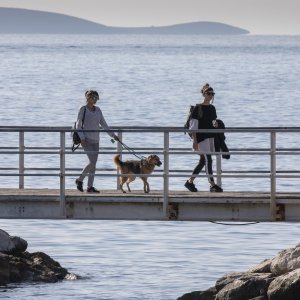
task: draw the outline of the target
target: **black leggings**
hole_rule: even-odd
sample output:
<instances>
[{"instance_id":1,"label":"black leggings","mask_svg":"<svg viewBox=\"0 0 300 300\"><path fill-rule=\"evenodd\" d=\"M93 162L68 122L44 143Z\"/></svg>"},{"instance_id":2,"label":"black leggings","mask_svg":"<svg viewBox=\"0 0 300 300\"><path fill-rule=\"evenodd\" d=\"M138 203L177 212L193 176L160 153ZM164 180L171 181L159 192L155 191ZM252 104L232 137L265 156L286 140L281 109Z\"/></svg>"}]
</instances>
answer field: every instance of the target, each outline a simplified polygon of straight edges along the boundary
<instances>
[{"instance_id":1,"label":"black leggings","mask_svg":"<svg viewBox=\"0 0 300 300\"><path fill-rule=\"evenodd\" d=\"M212 177L213 173L212 164L212 156L209 154L201 154L200 157L199 161L197 165L194 169L192 174L197 175L201 172L204 166L206 167L206 172L209 177L208 178L209 183L214 184L214 178Z\"/></svg>"}]
</instances>

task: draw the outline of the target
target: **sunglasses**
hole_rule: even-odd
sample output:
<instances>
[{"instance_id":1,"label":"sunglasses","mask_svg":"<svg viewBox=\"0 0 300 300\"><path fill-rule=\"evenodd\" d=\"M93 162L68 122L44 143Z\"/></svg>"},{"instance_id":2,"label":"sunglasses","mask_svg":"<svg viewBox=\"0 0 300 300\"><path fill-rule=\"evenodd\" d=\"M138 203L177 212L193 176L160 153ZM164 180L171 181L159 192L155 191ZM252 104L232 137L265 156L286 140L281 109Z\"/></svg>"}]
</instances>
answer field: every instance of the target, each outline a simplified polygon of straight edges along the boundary
<instances>
[{"instance_id":1,"label":"sunglasses","mask_svg":"<svg viewBox=\"0 0 300 300\"><path fill-rule=\"evenodd\" d=\"M88 91L86 94L87 99L88 98L92 98L96 100L99 100L99 96L97 92L90 90L92 91Z\"/></svg>"},{"instance_id":2,"label":"sunglasses","mask_svg":"<svg viewBox=\"0 0 300 300\"><path fill-rule=\"evenodd\" d=\"M87 97L92 99L96 101L100 100L99 99L98 95L97 95L90 93L91 94L87 94Z\"/></svg>"}]
</instances>

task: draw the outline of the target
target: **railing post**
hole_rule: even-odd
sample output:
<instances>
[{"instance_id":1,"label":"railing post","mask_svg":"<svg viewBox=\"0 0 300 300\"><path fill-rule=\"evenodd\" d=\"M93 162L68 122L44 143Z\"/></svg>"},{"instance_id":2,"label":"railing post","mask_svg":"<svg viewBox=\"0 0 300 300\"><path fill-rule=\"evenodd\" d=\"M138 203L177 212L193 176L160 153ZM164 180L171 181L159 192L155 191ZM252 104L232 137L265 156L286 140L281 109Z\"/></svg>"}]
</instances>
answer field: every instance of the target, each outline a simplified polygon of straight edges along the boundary
<instances>
[{"instance_id":1,"label":"railing post","mask_svg":"<svg viewBox=\"0 0 300 300\"><path fill-rule=\"evenodd\" d=\"M24 153L25 148L24 137L24 131L20 131L19 134L19 189L24 189Z\"/></svg>"},{"instance_id":2,"label":"railing post","mask_svg":"<svg viewBox=\"0 0 300 300\"><path fill-rule=\"evenodd\" d=\"M270 136L271 146L270 144L271 149L270 156L270 190L271 188L270 195L270 207L271 219L275 222L277 217L276 204L276 133L275 131L271 131Z\"/></svg>"},{"instance_id":3,"label":"railing post","mask_svg":"<svg viewBox=\"0 0 300 300\"><path fill-rule=\"evenodd\" d=\"M122 146L121 143L117 142L117 152L121 152L122 152ZM120 190L120 178L118 175L117 180L117 190ZM118 137L121 142L122 140L122 132L118 132ZM117 174L119 174L119 168L117 168ZM122 160L122 153L121 154L120 160L121 158Z\"/></svg>"},{"instance_id":4,"label":"railing post","mask_svg":"<svg viewBox=\"0 0 300 300\"><path fill-rule=\"evenodd\" d=\"M62 217L66 216L66 210L65 191L65 133L66 132L62 131L60 133L60 207L61 215Z\"/></svg>"},{"instance_id":5,"label":"railing post","mask_svg":"<svg viewBox=\"0 0 300 300\"><path fill-rule=\"evenodd\" d=\"M217 185L219 185L221 188L222 184L222 175L221 177L222 171L222 163L221 154L217 154L216 157L216 169Z\"/></svg>"},{"instance_id":6,"label":"railing post","mask_svg":"<svg viewBox=\"0 0 300 300\"><path fill-rule=\"evenodd\" d=\"M163 213L166 218L168 216L169 188L169 132L165 131L164 132L164 171L163 176L164 180L163 189Z\"/></svg>"}]
</instances>

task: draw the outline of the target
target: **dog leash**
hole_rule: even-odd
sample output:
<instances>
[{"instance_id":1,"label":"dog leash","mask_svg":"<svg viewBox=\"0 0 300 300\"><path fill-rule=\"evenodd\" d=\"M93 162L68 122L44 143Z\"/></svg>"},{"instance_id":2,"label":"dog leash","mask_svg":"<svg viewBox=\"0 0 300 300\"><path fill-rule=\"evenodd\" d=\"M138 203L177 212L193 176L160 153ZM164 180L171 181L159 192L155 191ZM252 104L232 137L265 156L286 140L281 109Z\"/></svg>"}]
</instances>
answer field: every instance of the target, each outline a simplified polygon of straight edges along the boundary
<instances>
[{"instance_id":1,"label":"dog leash","mask_svg":"<svg viewBox=\"0 0 300 300\"><path fill-rule=\"evenodd\" d=\"M139 159L144 160L142 159L146 159L146 157L138 154L131 148L121 141L119 139L118 141L122 146L125 149L130 153L132 154ZM116 141L113 139L111 139L111 142L113 143Z\"/></svg>"}]
</instances>

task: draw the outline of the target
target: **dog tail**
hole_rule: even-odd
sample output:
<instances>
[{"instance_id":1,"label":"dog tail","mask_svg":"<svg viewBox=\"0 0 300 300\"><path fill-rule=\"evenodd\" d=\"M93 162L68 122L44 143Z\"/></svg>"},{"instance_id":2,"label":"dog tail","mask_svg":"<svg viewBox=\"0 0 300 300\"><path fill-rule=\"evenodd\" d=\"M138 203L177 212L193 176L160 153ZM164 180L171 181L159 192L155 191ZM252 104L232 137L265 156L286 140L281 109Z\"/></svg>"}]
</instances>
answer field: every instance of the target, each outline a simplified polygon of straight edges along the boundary
<instances>
[{"instance_id":1,"label":"dog tail","mask_svg":"<svg viewBox=\"0 0 300 300\"><path fill-rule=\"evenodd\" d=\"M120 158L120 154L116 155L115 155L113 159L114 164L118 166L119 167L123 165L123 163Z\"/></svg>"}]
</instances>

